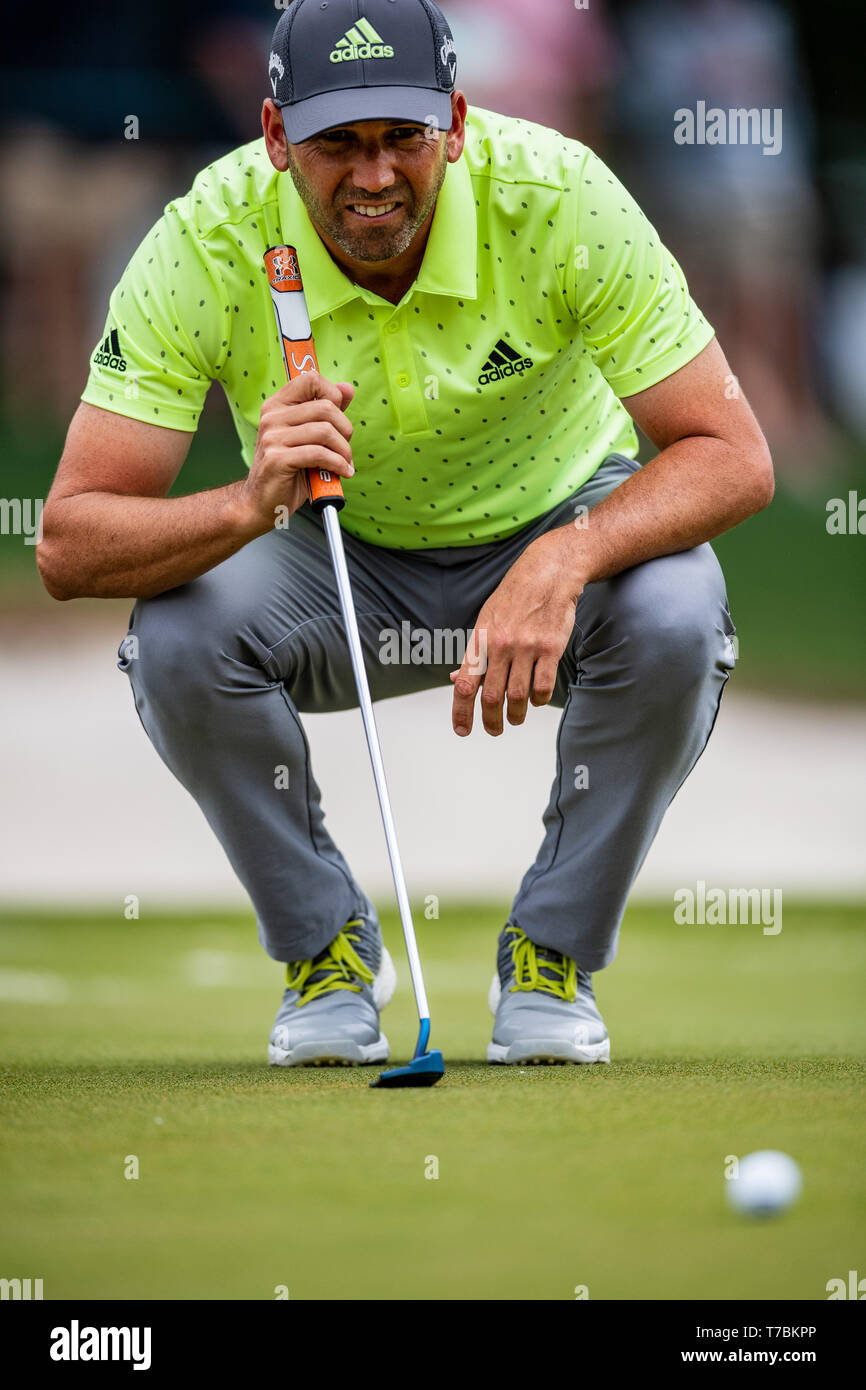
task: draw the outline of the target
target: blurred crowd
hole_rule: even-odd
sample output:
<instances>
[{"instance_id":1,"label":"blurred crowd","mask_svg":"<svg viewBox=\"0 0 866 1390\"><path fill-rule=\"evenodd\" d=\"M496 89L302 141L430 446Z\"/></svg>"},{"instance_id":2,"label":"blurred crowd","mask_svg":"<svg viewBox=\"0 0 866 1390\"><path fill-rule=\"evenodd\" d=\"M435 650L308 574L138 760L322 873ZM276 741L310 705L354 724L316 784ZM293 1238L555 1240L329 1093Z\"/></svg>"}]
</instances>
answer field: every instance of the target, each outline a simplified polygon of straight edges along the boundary
<instances>
[{"instance_id":1,"label":"blurred crowd","mask_svg":"<svg viewBox=\"0 0 866 1390\"><path fill-rule=\"evenodd\" d=\"M549 125L595 149L633 193L686 273L694 297L708 317L783 466L808 471L829 441L843 437L866 438L866 238L861 214L866 173L861 129L837 150L823 128L815 64L793 8L764 0L439 0L455 37L458 85L472 104ZM260 0L210 0L206 8L180 0L119 8L106 0L89 0L87 5L56 6L7 51L0 87L2 201L0 331L2 414L68 421L83 387L89 355L102 327L108 295L132 250L169 199L184 192L199 168L235 145L257 138L270 36L283 5ZM782 110L782 148L768 157L759 145L676 143L674 112L708 107Z\"/></svg>"}]
</instances>

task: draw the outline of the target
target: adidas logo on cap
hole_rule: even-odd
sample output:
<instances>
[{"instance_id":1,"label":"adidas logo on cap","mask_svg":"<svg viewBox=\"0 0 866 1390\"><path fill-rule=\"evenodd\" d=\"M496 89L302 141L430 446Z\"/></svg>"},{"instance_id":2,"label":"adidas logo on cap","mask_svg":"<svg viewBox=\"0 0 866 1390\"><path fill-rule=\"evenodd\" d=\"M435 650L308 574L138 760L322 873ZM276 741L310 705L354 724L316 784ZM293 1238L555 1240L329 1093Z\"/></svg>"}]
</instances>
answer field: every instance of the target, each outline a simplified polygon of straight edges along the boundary
<instances>
[{"instance_id":1,"label":"adidas logo on cap","mask_svg":"<svg viewBox=\"0 0 866 1390\"><path fill-rule=\"evenodd\" d=\"M521 375L524 371L532 368L535 362L529 357L522 358L507 342L500 338L485 363L478 379L480 385L488 384L516 374Z\"/></svg>"},{"instance_id":2,"label":"adidas logo on cap","mask_svg":"<svg viewBox=\"0 0 866 1390\"><path fill-rule=\"evenodd\" d=\"M104 366L125 373L127 369L126 359L121 355L118 333L115 327L106 337L100 348L96 350L92 359L95 365Z\"/></svg>"},{"instance_id":3,"label":"adidas logo on cap","mask_svg":"<svg viewBox=\"0 0 866 1390\"><path fill-rule=\"evenodd\" d=\"M330 62L335 63L359 59L378 58L393 58L395 49L385 43L371 23L362 16L338 42L330 55Z\"/></svg>"}]
</instances>

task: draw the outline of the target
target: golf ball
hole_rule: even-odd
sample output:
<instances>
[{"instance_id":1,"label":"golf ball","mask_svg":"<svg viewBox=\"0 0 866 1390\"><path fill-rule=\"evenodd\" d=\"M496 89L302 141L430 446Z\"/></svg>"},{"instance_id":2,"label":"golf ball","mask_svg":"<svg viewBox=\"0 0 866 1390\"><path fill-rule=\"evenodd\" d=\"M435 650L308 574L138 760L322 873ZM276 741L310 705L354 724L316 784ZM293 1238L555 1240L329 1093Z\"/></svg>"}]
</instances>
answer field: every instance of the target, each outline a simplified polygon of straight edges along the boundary
<instances>
[{"instance_id":1,"label":"golf ball","mask_svg":"<svg viewBox=\"0 0 866 1390\"><path fill-rule=\"evenodd\" d=\"M726 1194L729 1205L738 1211L751 1215L764 1216L778 1214L790 1208L797 1200L802 1189L802 1177L799 1165L787 1154L777 1150L762 1150L750 1153L739 1160L738 1175L726 1179Z\"/></svg>"}]
</instances>

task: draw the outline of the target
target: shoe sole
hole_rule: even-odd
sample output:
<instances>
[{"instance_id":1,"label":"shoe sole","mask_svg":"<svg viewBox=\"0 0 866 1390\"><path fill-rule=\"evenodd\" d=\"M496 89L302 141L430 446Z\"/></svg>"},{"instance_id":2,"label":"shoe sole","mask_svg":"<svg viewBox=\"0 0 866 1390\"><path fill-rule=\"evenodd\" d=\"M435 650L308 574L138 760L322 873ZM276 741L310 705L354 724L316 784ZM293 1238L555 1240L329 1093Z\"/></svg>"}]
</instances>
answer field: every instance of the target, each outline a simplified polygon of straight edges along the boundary
<instances>
[{"instance_id":1,"label":"shoe sole","mask_svg":"<svg viewBox=\"0 0 866 1390\"><path fill-rule=\"evenodd\" d=\"M522 1040L507 1046L491 1042L487 1049L487 1061L491 1064L518 1065L553 1065L610 1063L610 1039L606 1038L599 1043L578 1045L558 1040L554 1041L538 1039Z\"/></svg>"},{"instance_id":2,"label":"shoe sole","mask_svg":"<svg viewBox=\"0 0 866 1390\"><path fill-rule=\"evenodd\" d=\"M358 1066L383 1062L389 1058L389 1044L386 1036L381 1034L375 1043L364 1045L345 1039L323 1040L301 1044L289 1051L270 1044L268 1048L269 1065L286 1067L301 1066Z\"/></svg>"}]
</instances>

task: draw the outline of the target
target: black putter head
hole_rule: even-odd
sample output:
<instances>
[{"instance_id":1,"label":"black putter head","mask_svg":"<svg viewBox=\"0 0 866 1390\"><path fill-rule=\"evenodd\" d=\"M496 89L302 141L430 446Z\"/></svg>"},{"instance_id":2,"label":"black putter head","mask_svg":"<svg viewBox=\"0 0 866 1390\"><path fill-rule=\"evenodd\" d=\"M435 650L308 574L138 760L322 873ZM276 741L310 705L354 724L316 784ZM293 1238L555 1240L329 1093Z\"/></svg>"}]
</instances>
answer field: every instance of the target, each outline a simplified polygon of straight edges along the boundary
<instances>
[{"instance_id":1,"label":"black putter head","mask_svg":"<svg viewBox=\"0 0 866 1390\"><path fill-rule=\"evenodd\" d=\"M444 1061L441 1051L434 1050L415 1057L406 1065L384 1071L370 1083L370 1087L427 1087L435 1085L444 1075Z\"/></svg>"}]
</instances>

